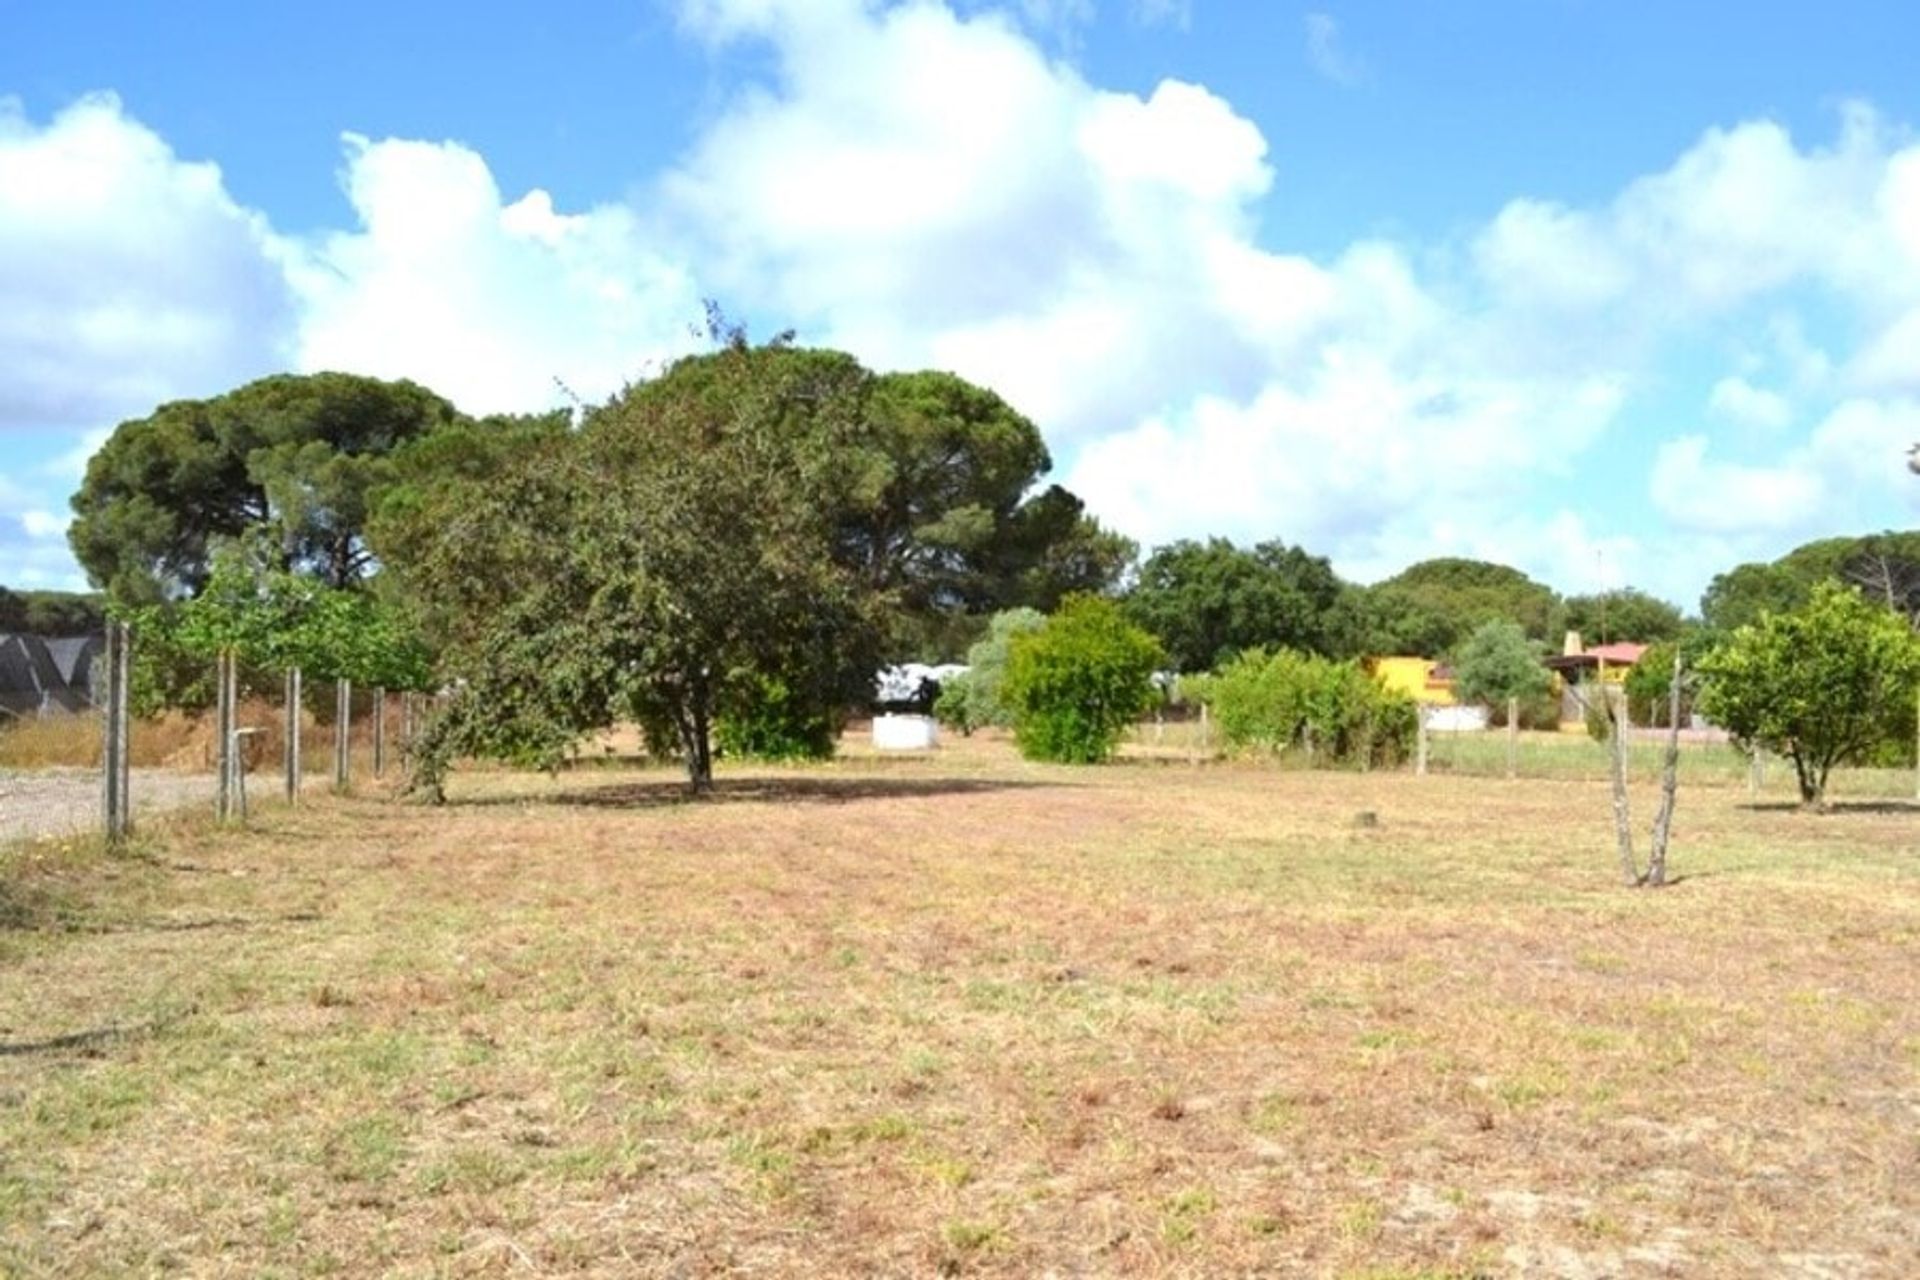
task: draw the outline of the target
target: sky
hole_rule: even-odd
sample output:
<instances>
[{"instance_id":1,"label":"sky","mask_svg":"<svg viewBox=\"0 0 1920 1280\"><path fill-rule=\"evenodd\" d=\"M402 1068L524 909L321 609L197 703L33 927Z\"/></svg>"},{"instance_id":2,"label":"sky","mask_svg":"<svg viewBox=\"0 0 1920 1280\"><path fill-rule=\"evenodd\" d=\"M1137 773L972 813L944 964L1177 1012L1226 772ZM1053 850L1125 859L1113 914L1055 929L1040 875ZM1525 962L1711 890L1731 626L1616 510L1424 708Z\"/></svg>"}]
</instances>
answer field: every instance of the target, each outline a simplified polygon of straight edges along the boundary
<instances>
[{"instance_id":1,"label":"sky","mask_svg":"<svg viewBox=\"0 0 1920 1280\"><path fill-rule=\"evenodd\" d=\"M1361 582L1439 554L1498 559L1569 592L1632 584L1691 607L1714 572L1823 536L1920 525L1920 484L1902 461L1920 430L1920 82L1910 72L1920 13L1900 3L1695 5L1559 0L1410 5L1152 0L592 0L571 4L56 4L0 1L0 583L83 587L65 541L69 499L89 455L117 423L274 372L337 369L421 381L471 411L538 410L605 395L690 350L708 297L763 336L787 329L881 369L946 368L995 389L1043 430L1060 480L1143 546L1212 535L1304 545Z\"/></svg>"}]
</instances>

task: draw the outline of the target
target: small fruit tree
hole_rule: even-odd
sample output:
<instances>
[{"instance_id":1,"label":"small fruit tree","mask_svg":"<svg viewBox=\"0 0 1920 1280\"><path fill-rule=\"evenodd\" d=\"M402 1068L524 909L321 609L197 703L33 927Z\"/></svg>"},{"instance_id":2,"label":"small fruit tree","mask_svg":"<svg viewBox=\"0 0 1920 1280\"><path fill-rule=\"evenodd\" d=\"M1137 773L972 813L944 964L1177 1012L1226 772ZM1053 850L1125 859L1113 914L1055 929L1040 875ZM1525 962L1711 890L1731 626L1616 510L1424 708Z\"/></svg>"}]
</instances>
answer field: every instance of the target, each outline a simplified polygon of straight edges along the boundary
<instances>
[{"instance_id":1,"label":"small fruit tree","mask_svg":"<svg viewBox=\"0 0 1920 1280\"><path fill-rule=\"evenodd\" d=\"M1128 622L1117 604L1102 597L1072 596L1036 631L1013 637L1002 694L1013 713L1017 745L1026 758L1065 763L1096 763L1109 759L1126 729L1153 706L1157 696L1151 677L1164 658L1159 643L1149 634Z\"/></svg>"},{"instance_id":2,"label":"small fruit tree","mask_svg":"<svg viewBox=\"0 0 1920 1280\"><path fill-rule=\"evenodd\" d=\"M1702 710L1744 746L1760 746L1792 760L1802 802L1809 807L1824 804L1830 772L1836 764L1859 760L1885 744L1904 741L1913 726L1915 690L1920 683L1920 641L1902 618L1845 585L1829 582L1815 587L1809 602L1797 609L1768 615L1735 631L1700 661Z\"/></svg>"}]
</instances>

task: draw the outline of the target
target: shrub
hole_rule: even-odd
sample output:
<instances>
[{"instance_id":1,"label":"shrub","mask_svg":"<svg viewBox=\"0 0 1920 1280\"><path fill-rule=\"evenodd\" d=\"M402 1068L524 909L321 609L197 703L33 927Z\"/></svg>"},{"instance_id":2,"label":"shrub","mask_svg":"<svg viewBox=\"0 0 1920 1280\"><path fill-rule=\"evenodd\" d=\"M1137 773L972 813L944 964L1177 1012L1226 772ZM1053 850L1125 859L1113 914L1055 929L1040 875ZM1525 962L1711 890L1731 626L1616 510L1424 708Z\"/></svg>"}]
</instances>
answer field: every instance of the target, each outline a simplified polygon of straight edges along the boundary
<instances>
[{"instance_id":1,"label":"shrub","mask_svg":"<svg viewBox=\"0 0 1920 1280\"><path fill-rule=\"evenodd\" d=\"M1354 661L1341 662L1286 650L1271 653L1253 649L1226 664L1205 683L1203 696L1229 746L1278 753L1311 743L1315 760L1347 764L1392 764L1408 756L1417 735L1417 707L1410 697L1389 690Z\"/></svg>"},{"instance_id":2,"label":"shrub","mask_svg":"<svg viewBox=\"0 0 1920 1280\"><path fill-rule=\"evenodd\" d=\"M811 705L779 679L756 675L743 681L739 690L727 695L715 728L716 744L724 756L772 761L819 760L832 758L842 722L840 714Z\"/></svg>"},{"instance_id":3,"label":"shrub","mask_svg":"<svg viewBox=\"0 0 1920 1280\"><path fill-rule=\"evenodd\" d=\"M976 716L977 697L971 671L952 677L943 684L933 707L933 715L943 725L968 736L982 723Z\"/></svg>"},{"instance_id":4,"label":"shrub","mask_svg":"<svg viewBox=\"0 0 1920 1280\"><path fill-rule=\"evenodd\" d=\"M1097 763L1110 757L1124 731L1158 701L1152 678L1163 656L1159 644L1148 633L1128 623L1116 603L1099 597L1072 596L1039 630L1013 637L1001 695L1012 710L1017 744L1026 758L1067 763Z\"/></svg>"}]
</instances>

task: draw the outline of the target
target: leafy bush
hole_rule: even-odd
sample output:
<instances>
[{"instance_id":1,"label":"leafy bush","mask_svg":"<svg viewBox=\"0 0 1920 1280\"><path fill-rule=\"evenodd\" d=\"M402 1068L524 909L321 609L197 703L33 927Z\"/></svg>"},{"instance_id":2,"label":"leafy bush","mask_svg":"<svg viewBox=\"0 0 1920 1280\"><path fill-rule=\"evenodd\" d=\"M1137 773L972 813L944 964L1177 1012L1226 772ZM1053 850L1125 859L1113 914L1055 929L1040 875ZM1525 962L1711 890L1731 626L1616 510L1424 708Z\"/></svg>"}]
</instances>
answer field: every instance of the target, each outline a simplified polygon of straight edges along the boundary
<instances>
[{"instance_id":1,"label":"leafy bush","mask_svg":"<svg viewBox=\"0 0 1920 1280\"><path fill-rule=\"evenodd\" d=\"M934 717L943 725L968 736L985 722L978 717L977 705L979 701L971 671L953 677L943 683L933 708Z\"/></svg>"},{"instance_id":2,"label":"leafy bush","mask_svg":"<svg viewBox=\"0 0 1920 1280\"><path fill-rule=\"evenodd\" d=\"M1336 763L1392 764L1408 756L1417 736L1417 706L1409 696L1389 690L1354 661L1339 661L1283 650L1271 654L1255 649L1232 660L1205 682L1198 694L1210 706L1226 742L1235 748L1279 752L1311 743L1315 759Z\"/></svg>"},{"instance_id":3,"label":"leafy bush","mask_svg":"<svg viewBox=\"0 0 1920 1280\"><path fill-rule=\"evenodd\" d=\"M1732 632L1700 660L1702 710L1744 746L1761 746L1793 761L1803 804L1823 804L1830 771L1836 764L1873 759L1885 748L1899 749L1913 734L1916 688L1920 686L1920 643L1903 617L1866 600L1852 588L1831 582L1816 585L1805 604L1785 612L1771 613Z\"/></svg>"},{"instance_id":4,"label":"leafy bush","mask_svg":"<svg viewBox=\"0 0 1920 1280\"><path fill-rule=\"evenodd\" d=\"M738 682L724 700L715 730L716 745L723 756L771 761L825 760L833 756L842 721L840 716L811 704L780 679L755 675Z\"/></svg>"},{"instance_id":5,"label":"leafy bush","mask_svg":"<svg viewBox=\"0 0 1920 1280\"><path fill-rule=\"evenodd\" d=\"M1013 714L1017 745L1027 758L1068 763L1097 763L1110 757L1124 731L1159 699L1151 679L1163 656L1157 640L1128 621L1115 603L1101 597L1071 596L1040 630L1013 636L1001 694Z\"/></svg>"}]
</instances>

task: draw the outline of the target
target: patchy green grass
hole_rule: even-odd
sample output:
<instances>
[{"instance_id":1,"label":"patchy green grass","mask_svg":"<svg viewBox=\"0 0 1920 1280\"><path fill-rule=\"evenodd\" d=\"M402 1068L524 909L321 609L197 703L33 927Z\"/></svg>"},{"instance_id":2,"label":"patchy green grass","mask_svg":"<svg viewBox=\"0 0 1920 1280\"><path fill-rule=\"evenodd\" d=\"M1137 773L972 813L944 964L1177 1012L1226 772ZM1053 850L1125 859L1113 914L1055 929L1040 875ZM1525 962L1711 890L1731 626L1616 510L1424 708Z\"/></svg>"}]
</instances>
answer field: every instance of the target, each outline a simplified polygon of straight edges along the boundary
<instances>
[{"instance_id":1,"label":"patchy green grass","mask_svg":"<svg viewBox=\"0 0 1920 1280\"><path fill-rule=\"evenodd\" d=\"M249 832L178 825L121 859L43 842L0 859L0 1275L240 1272L244 1274L1256 1274L1345 1276L1903 1274L1920 1249L1920 812L1889 805L1816 815L1748 806L1743 782L1683 789L1670 890L1616 889L1604 785L1135 762L1083 772L1032 767L979 738L934 755L730 776L710 803L684 804L672 774L595 767L552 779L494 772L465 775L441 811L366 796L265 811Z\"/></svg>"}]
</instances>

